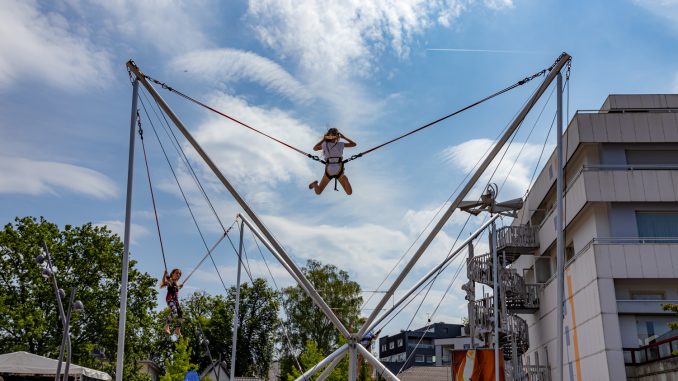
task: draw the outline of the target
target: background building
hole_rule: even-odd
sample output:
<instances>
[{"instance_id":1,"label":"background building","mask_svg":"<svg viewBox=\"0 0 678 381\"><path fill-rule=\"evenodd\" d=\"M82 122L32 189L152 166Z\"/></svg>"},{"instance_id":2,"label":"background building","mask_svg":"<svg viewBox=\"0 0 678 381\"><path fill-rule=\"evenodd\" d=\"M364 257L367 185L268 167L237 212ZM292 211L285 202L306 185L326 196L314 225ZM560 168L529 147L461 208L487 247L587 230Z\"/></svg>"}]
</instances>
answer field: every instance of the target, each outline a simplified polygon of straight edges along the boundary
<instances>
[{"instance_id":1,"label":"background building","mask_svg":"<svg viewBox=\"0 0 678 381\"><path fill-rule=\"evenodd\" d=\"M564 378L571 380L622 380L650 372L651 367L666 372L672 367L665 358L678 348L678 339L669 332L668 323L678 318L662 309L662 303L678 303L678 95L610 95L598 111L577 111L563 136L565 161L564 222L566 243L564 341ZM546 365L555 371L556 337L555 227L556 159L553 153L529 193L513 225L533 227L538 248L527 255L521 255L509 266L528 283L541 285L539 308L532 314L518 314L528 324L529 346L523 355L523 363ZM665 335L665 341L657 342L659 335Z\"/></svg>"},{"instance_id":2,"label":"background building","mask_svg":"<svg viewBox=\"0 0 678 381\"><path fill-rule=\"evenodd\" d=\"M379 339L379 357L382 363L395 373L402 369L403 371L413 366L433 366L450 365L449 351L453 349L468 348L470 344L470 337L462 337L463 324L450 324L439 322L423 328L405 331L389 336L384 336Z\"/></svg>"}]
</instances>

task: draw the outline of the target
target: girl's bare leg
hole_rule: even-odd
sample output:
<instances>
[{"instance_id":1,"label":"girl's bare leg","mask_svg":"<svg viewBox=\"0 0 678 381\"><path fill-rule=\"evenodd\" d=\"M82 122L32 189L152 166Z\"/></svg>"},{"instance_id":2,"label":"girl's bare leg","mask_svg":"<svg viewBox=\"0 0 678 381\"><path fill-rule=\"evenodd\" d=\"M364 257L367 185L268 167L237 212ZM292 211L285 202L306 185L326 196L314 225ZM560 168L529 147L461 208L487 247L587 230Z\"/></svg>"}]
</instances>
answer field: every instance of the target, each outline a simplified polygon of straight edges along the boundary
<instances>
[{"instance_id":1,"label":"girl's bare leg","mask_svg":"<svg viewBox=\"0 0 678 381\"><path fill-rule=\"evenodd\" d=\"M312 183L312 187L317 195L320 195L323 191L330 181L330 180L327 176L323 176L319 184L316 182Z\"/></svg>"},{"instance_id":2,"label":"girl's bare leg","mask_svg":"<svg viewBox=\"0 0 678 381\"><path fill-rule=\"evenodd\" d=\"M348 179L345 175L342 175L338 180L341 185L345 191L347 195L351 195L352 193L352 188L350 183Z\"/></svg>"}]
</instances>

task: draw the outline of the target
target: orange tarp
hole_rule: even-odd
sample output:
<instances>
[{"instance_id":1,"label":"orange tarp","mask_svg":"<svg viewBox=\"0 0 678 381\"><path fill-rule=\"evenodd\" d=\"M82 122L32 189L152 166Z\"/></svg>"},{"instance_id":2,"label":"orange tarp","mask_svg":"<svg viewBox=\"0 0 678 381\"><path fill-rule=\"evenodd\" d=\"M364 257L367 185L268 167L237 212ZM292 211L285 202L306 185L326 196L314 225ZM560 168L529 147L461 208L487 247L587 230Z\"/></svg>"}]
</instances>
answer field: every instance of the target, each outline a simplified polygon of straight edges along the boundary
<instances>
[{"instance_id":1,"label":"orange tarp","mask_svg":"<svg viewBox=\"0 0 678 381\"><path fill-rule=\"evenodd\" d=\"M490 349L479 349L475 350L456 350L451 352L453 373L453 381L494 381L495 377L494 373L495 369L494 364L494 350ZM499 376L500 381L504 381L504 362L502 353L500 350L499 361Z\"/></svg>"}]
</instances>

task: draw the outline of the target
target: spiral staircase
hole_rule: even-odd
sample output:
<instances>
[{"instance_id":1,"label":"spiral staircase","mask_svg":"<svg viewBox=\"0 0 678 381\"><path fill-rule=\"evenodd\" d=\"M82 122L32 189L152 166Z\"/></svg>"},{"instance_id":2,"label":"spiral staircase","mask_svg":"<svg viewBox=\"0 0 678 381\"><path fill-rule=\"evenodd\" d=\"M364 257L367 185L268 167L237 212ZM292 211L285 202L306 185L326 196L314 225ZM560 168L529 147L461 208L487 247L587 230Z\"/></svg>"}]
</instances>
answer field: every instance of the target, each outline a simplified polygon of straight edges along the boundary
<instances>
[{"instance_id":1,"label":"spiral staircase","mask_svg":"<svg viewBox=\"0 0 678 381\"><path fill-rule=\"evenodd\" d=\"M525 320L515 314L534 314L539 308L540 286L535 284L527 284L522 276L518 274L516 270L506 267L521 255L531 253L539 247L536 238L536 229L529 226L507 226L497 230L497 251L500 264L498 268L498 290L493 290L499 293L499 344L503 352L505 360L510 360L525 353L529 346L528 326ZM493 296L489 294L475 301L475 283L482 283L494 289L493 274L493 259L491 253L477 256L470 257L467 262L467 277L469 282L463 285L462 289L467 292L467 298L469 302L470 322L475 329L475 334L488 343L494 332L494 303Z\"/></svg>"}]
</instances>

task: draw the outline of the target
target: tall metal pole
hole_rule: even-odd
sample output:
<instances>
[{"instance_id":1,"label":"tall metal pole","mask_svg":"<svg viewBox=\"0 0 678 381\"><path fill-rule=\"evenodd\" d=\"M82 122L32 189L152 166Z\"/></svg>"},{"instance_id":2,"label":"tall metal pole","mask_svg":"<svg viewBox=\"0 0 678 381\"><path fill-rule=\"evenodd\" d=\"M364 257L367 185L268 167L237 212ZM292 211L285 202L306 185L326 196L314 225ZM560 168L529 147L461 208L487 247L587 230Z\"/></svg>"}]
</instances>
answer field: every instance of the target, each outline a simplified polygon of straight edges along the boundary
<instances>
[{"instance_id":1,"label":"tall metal pole","mask_svg":"<svg viewBox=\"0 0 678 381\"><path fill-rule=\"evenodd\" d=\"M471 342L470 345L471 349L475 349L475 327L474 329L475 321L475 282L470 279L470 276L468 276L469 280L468 285L468 289L467 293L468 297L468 315L469 333ZM468 245L468 263L472 262L474 255L474 248L472 240Z\"/></svg>"},{"instance_id":2,"label":"tall metal pole","mask_svg":"<svg viewBox=\"0 0 678 381\"><path fill-rule=\"evenodd\" d=\"M69 377L69 371L71 359L72 350L70 336L70 321L72 314L74 300L76 288L72 287L70 295L68 312L66 319L66 324L64 330L64 335L67 339L68 353L67 358L64 369L64 375L62 379L64 381L68 381Z\"/></svg>"},{"instance_id":3,"label":"tall metal pole","mask_svg":"<svg viewBox=\"0 0 678 381\"><path fill-rule=\"evenodd\" d=\"M207 154L193 137L181 121L157 92L150 84L142 73L133 61L128 61L127 66L130 70L146 89L162 109L168 116L184 136L215 175L243 209L247 215L260 230L275 249L290 266L299 280L304 284L306 291L316 304L320 307L331 322L332 322L342 335L348 339L352 336L343 324L308 281L303 274L289 258L282 247L275 239L263 223L227 179Z\"/></svg>"},{"instance_id":4,"label":"tall metal pole","mask_svg":"<svg viewBox=\"0 0 678 381\"><path fill-rule=\"evenodd\" d=\"M45 242L42 243L43 250L45 253L47 264L51 273L52 283L57 301L58 310L62 324L62 330L67 324L66 319L60 293L59 292L59 288L51 259L51 256L48 248ZM66 344L67 336L63 334L62 339L60 347L59 360L58 358L57 370L55 376L55 381L59 381L61 374L61 370L63 359L64 351Z\"/></svg>"},{"instance_id":5,"label":"tall metal pole","mask_svg":"<svg viewBox=\"0 0 678 381\"><path fill-rule=\"evenodd\" d=\"M356 347L361 344L351 343L349 346L348 354L349 358L348 381L356 381L357 377L358 364L357 363L357 355L358 353Z\"/></svg>"},{"instance_id":6,"label":"tall metal pole","mask_svg":"<svg viewBox=\"0 0 678 381\"><path fill-rule=\"evenodd\" d=\"M356 337L363 337L367 329L381 311L384 306L419 259L446 223L467 194L472 188L483 173L516 130L529 112L546 90L555 77L556 73L560 72L571 57L567 53L563 53L558 59L553 68L544 81L530 99L526 105L516 117L511 125L505 132L458 195L434 227L391 286L388 291L380 301L372 313L367 319L358 333Z\"/></svg>"},{"instance_id":7,"label":"tall metal pole","mask_svg":"<svg viewBox=\"0 0 678 381\"><path fill-rule=\"evenodd\" d=\"M232 346L230 370L230 380L235 380L236 351L238 327L239 323L239 312L240 290L240 285L242 260L244 233L244 222L241 221L240 232L240 237L238 257L238 263L236 283L236 293L233 322L232 333Z\"/></svg>"},{"instance_id":8,"label":"tall metal pole","mask_svg":"<svg viewBox=\"0 0 678 381\"><path fill-rule=\"evenodd\" d=\"M133 82L132 108L131 113L128 166L126 203L125 226L123 242L122 274L121 278L119 319L117 356L116 369L116 381L122 381L123 373L123 369L125 338L126 313L127 305L128 268L130 238L133 180L133 171L137 110L138 88L139 82L136 78Z\"/></svg>"},{"instance_id":9,"label":"tall metal pole","mask_svg":"<svg viewBox=\"0 0 678 381\"><path fill-rule=\"evenodd\" d=\"M499 318L499 307L498 309L500 288L498 280L498 270L499 264L497 252L497 238L496 223L493 221L491 229L491 246L493 265L493 305L494 327L494 357L495 381L500 381L499 352L499 335L500 331Z\"/></svg>"},{"instance_id":10,"label":"tall metal pole","mask_svg":"<svg viewBox=\"0 0 678 381\"><path fill-rule=\"evenodd\" d=\"M556 333L557 335L556 353L557 369L556 381L563 381L564 376L563 371L563 314L564 292L564 240L563 217L563 198L564 176L563 170L564 166L562 139L563 131L562 108L562 75L558 72L557 79L557 141L556 154L557 160L556 203L556 246L557 268L557 307L556 311L557 327Z\"/></svg>"}]
</instances>

